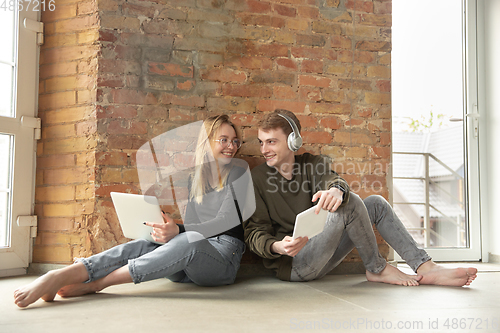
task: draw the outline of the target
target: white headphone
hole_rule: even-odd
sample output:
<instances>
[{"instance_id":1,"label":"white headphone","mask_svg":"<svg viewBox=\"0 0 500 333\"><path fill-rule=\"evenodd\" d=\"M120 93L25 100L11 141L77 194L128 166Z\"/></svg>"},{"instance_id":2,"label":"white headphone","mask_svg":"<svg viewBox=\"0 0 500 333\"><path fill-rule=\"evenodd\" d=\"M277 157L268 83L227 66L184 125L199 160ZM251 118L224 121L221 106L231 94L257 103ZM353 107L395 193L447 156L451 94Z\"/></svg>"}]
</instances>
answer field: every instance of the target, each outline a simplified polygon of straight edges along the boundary
<instances>
[{"instance_id":1,"label":"white headphone","mask_svg":"<svg viewBox=\"0 0 500 333\"><path fill-rule=\"evenodd\" d=\"M285 115L278 113L278 115L282 117L287 120L287 121L290 125L293 131L289 134L287 140L288 146L291 151L296 152L301 147L303 142L302 137L301 137L297 126L293 120L289 117Z\"/></svg>"}]
</instances>

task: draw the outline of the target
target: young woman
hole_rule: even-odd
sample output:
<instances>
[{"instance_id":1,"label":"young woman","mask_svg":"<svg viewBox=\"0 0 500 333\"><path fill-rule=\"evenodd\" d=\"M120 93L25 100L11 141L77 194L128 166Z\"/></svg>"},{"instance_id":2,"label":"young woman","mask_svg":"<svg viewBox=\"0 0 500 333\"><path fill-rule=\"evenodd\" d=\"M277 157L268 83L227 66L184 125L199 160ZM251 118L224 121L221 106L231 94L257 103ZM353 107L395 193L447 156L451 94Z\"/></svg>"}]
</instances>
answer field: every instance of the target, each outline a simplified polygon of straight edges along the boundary
<instances>
[{"instance_id":1,"label":"young woman","mask_svg":"<svg viewBox=\"0 0 500 333\"><path fill-rule=\"evenodd\" d=\"M76 263L62 269L51 271L29 284L14 291L15 304L21 307L25 307L41 298L46 301L52 301L57 293L62 297L76 296L98 292L109 286L127 283L137 283L165 277L176 282L191 282L204 286L212 286L233 284L245 246L243 238L240 209L245 203L236 204L236 197L232 183L246 171L234 164L232 159L241 145L241 140L234 126L226 115L207 118L203 123L196 149L196 166L189 182L189 199L183 225L177 225L170 216L163 214L164 224L145 222L146 225L153 227L152 236L154 240L165 244L157 244L141 239L122 244L89 258L78 259Z\"/></svg>"}]
</instances>

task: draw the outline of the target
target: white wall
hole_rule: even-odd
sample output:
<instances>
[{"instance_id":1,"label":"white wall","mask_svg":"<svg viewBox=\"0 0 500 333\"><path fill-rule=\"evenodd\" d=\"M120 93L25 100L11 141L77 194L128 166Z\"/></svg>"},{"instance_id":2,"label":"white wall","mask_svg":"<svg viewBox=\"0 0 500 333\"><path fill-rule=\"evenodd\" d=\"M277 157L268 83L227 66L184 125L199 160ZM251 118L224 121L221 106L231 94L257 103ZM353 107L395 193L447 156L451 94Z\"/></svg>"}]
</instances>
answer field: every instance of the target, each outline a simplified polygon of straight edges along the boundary
<instances>
[{"instance_id":1,"label":"white wall","mask_svg":"<svg viewBox=\"0 0 500 333\"><path fill-rule=\"evenodd\" d=\"M483 261L496 261L500 259L500 41L500 0L478 0L478 65L479 93L478 110L481 116L480 121L480 150L481 172L481 205L483 249Z\"/></svg>"}]
</instances>

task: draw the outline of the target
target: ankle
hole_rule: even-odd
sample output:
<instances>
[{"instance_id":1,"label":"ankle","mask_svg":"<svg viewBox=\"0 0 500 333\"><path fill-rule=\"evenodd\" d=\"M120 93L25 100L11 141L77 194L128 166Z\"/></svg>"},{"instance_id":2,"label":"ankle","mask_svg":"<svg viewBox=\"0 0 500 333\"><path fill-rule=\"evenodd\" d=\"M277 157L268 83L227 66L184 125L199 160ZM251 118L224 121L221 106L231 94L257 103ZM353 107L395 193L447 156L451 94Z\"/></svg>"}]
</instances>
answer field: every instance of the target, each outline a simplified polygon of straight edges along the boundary
<instances>
[{"instance_id":1,"label":"ankle","mask_svg":"<svg viewBox=\"0 0 500 333\"><path fill-rule=\"evenodd\" d=\"M439 266L431 260L430 260L426 262L425 262L418 267L417 270L417 274L423 274L435 269L436 268Z\"/></svg>"}]
</instances>

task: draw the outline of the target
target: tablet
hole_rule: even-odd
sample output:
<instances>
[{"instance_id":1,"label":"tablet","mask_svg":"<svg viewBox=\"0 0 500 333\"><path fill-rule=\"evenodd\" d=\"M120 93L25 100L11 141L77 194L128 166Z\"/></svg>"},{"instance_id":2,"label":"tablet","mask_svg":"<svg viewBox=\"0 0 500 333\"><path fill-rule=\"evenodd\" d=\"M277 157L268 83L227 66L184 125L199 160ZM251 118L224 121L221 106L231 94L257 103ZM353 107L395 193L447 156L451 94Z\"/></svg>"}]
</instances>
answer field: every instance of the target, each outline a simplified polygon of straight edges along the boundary
<instances>
[{"instance_id":1,"label":"tablet","mask_svg":"<svg viewBox=\"0 0 500 333\"><path fill-rule=\"evenodd\" d=\"M309 239L313 237L322 232L326 223L328 212L327 210L321 209L317 215L314 211L318 207L314 206L298 214L296 217L295 225L293 235L293 239L307 236Z\"/></svg>"},{"instance_id":2,"label":"tablet","mask_svg":"<svg viewBox=\"0 0 500 333\"><path fill-rule=\"evenodd\" d=\"M111 192L111 196L124 236L133 239L144 239L157 244L164 244L159 242L154 241L150 233L152 232L153 228L143 224L143 222L164 223L157 197L125 193Z\"/></svg>"}]
</instances>

